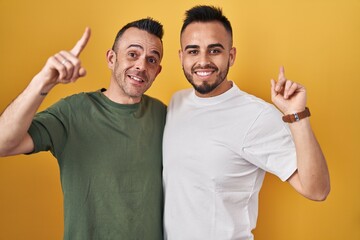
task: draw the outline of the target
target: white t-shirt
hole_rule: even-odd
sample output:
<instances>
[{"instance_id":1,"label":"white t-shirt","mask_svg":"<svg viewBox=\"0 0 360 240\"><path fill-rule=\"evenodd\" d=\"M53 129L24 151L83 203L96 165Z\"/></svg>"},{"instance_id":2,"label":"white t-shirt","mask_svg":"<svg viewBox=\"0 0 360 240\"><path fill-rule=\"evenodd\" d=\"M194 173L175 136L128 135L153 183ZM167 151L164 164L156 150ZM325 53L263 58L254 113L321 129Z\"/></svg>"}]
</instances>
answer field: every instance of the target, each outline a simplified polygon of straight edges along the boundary
<instances>
[{"instance_id":1,"label":"white t-shirt","mask_svg":"<svg viewBox=\"0 0 360 240\"><path fill-rule=\"evenodd\" d=\"M258 196L266 171L274 174L284 181L288 179L297 169L295 147L288 127L281 119L281 113L272 105L242 91L233 82L233 87L222 95L209 98L198 98L193 89L179 91L173 97L168 108L167 118L163 141L163 173L165 197L164 222L166 240L204 240L253 239L252 230L256 225L258 210Z\"/></svg>"}]
</instances>

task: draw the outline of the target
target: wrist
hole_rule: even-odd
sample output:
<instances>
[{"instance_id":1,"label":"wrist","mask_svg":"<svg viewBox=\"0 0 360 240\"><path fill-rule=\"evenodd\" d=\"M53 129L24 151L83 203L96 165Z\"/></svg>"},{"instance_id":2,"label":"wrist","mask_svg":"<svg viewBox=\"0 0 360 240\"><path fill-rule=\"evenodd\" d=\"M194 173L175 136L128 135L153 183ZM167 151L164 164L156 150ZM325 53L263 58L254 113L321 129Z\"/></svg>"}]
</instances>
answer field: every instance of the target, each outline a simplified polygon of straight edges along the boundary
<instances>
[{"instance_id":1,"label":"wrist","mask_svg":"<svg viewBox=\"0 0 360 240\"><path fill-rule=\"evenodd\" d=\"M311 116L311 114L309 110L309 108L305 107L305 110L297 112L290 114L284 115L282 118L283 121L289 123L297 122L300 121L300 120Z\"/></svg>"},{"instance_id":2,"label":"wrist","mask_svg":"<svg viewBox=\"0 0 360 240\"><path fill-rule=\"evenodd\" d=\"M52 83L48 83L44 82L42 77L38 75L36 75L31 82L30 85L40 96L46 96L56 84Z\"/></svg>"}]
</instances>

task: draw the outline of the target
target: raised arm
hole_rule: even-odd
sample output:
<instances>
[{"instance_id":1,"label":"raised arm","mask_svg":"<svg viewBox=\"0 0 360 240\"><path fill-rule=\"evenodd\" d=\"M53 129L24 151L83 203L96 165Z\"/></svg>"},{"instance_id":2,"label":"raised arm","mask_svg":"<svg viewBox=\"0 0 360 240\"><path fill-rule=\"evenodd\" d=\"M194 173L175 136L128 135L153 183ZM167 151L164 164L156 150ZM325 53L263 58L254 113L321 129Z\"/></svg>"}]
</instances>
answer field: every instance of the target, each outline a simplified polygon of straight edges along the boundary
<instances>
[{"instance_id":1,"label":"raised arm","mask_svg":"<svg viewBox=\"0 0 360 240\"><path fill-rule=\"evenodd\" d=\"M82 66L78 57L86 45L90 37L90 29L87 27L81 38L76 44L72 50L68 51L61 51L48 59L45 65L39 73L34 77L26 88L5 110L0 117L0 156L6 156L32 152L33 151L34 145L32 140L27 131L29 128L34 116L47 93L55 86L60 83L65 84L76 81L80 77L85 76L86 72Z\"/></svg>"},{"instance_id":2,"label":"raised arm","mask_svg":"<svg viewBox=\"0 0 360 240\"><path fill-rule=\"evenodd\" d=\"M328 169L325 158L323 154L320 146L312 130L309 119L308 117L289 124L296 148L297 160L297 170L287 181L300 193L304 196L310 199L320 201L325 200L330 191L330 179ZM306 106L306 89L301 85L286 79L283 66L281 67L277 83L273 78L271 81L271 92L272 100L279 110L285 115L297 113L304 111Z\"/></svg>"}]
</instances>

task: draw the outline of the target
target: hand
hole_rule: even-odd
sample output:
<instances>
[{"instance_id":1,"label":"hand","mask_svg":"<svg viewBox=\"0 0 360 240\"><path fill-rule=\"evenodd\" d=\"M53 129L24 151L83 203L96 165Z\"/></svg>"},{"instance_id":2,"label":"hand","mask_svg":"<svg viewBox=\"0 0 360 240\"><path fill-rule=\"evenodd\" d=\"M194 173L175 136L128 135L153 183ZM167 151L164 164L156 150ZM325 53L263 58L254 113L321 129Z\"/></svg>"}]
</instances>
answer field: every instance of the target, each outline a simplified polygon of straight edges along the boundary
<instances>
[{"instance_id":1,"label":"hand","mask_svg":"<svg viewBox=\"0 0 360 240\"><path fill-rule=\"evenodd\" d=\"M271 79L271 99L277 108L285 114L285 115L303 111L306 106L306 89L301 85L297 83L290 80L286 79L284 72L284 67L280 67L280 72L276 83L274 79Z\"/></svg>"},{"instance_id":2,"label":"hand","mask_svg":"<svg viewBox=\"0 0 360 240\"><path fill-rule=\"evenodd\" d=\"M44 83L44 87L50 89L57 84L60 83L66 84L71 82L75 82L78 78L86 75L86 71L81 65L79 58L80 53L82 52L86 45L90 37L91 32L90 28L86 28L80 40L76 44L70 51L61 51L48 59L45 65L42 69L37 76Z\"/></svg>"}]
</instances>

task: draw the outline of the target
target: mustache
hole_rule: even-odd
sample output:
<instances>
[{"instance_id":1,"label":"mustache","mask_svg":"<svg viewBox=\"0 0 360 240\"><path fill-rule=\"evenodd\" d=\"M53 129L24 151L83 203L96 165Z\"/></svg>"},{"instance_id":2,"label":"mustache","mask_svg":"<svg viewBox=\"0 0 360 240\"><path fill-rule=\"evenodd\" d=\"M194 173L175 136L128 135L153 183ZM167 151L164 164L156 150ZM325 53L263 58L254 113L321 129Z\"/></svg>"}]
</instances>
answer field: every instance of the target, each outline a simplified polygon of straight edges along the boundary
<instances>
[{"instance_id":1,"label":"mustache","mask_svg":"<svg viewBox=\"0 0 360 240\"><path fill-rule=\"evenodd\" d=\"M218 71L218 69L215 65L211 64L206 64L204 65L196 65L191 68L192 73L193 73L197 70L208 69L212 69L216 71Z\"/></svg>"}]
</instances>

